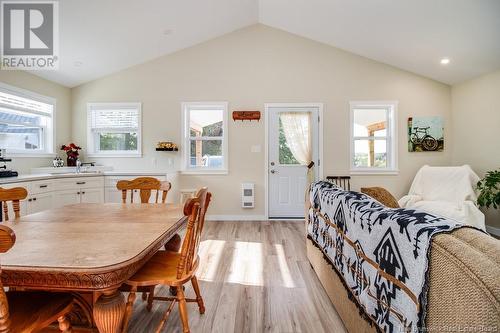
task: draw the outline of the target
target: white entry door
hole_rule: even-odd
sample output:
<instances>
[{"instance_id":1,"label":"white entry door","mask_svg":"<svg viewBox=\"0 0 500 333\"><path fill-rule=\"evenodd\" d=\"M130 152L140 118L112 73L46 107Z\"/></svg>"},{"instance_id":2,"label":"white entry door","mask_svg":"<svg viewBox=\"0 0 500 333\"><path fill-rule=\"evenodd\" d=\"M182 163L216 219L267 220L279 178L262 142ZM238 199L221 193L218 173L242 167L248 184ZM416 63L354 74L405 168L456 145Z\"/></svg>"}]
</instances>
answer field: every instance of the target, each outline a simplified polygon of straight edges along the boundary
<instances>
[{"instance_id":1,"label":"white entry door","mask_svg":"<svg viewBox=\"0 0 500 333\"><path fill-rule=\"evenodd\" d=\"M270 218L304 218L304 204L305 192L308 181L307 171L309 162L314 162L313 173L317 179L319 136L319 106L277 106L267 105L266 110L268 117L268 211Z\"/></svg>"}]
</instances>

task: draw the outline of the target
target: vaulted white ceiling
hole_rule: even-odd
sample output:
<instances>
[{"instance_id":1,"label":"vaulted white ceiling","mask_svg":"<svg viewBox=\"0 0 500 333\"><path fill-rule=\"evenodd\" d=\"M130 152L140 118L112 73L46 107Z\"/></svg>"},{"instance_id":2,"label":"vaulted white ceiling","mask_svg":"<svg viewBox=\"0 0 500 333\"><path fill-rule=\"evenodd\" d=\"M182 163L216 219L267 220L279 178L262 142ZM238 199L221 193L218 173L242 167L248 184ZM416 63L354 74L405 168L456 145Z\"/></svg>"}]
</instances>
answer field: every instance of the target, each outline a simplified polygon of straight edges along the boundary
<instances>
[{"instance_id":1,"label":"vaulted white ceiling","mask_svg":"<svg viewBox=\"0 0 500 333\"><path fill-rule=\"evenodd\" d=\"M34 74L71 87L155 58L211 39L252 24L261 23L318 41L449 84L457 83L500 68L500 0L259 0L60 0L60 70L52 72L39 71ZM446 66L439 64L442 57L449 57L451 62Z\"/></svg>"},{"instance_id":2,"label":"vaulted white ceiling","mask_svg":"<svg viewBox=\"0 0 500 333\"><path fill-rule=\"evenodd\" d=\"M60 18L60 65L58 71L37 71L32 73L64 85L71 87L179 50L208 40L258 22L258 5L256 0L60 0L59 4Z\"/></svg>"},{"instance_id":3,"label":"vaulted white ceiling","mask_svg":"<svg viewBox=\"0 0 500 333\"><path fill-rule=\"evenodd\" d=\"M345 50L449 84L456 83L500 68L500 0L260 0L260 21L265 24L338 47ZM440 59L447 57L452 61L446 66L441 66Z\"/></svg>"}]
</instances>

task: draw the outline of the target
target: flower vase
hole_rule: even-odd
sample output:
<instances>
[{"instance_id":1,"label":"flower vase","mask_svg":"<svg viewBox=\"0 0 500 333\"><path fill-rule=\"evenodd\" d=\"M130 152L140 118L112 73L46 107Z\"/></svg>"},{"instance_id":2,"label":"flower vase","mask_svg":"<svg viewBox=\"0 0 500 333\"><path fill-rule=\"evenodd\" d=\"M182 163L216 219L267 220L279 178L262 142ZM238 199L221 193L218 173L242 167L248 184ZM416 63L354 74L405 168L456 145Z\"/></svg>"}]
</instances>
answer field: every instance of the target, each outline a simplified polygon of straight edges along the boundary
<instances>
[{"instance_id":1,"label":"flower vase","mask_svg":"<svg viewBox=\"0 0 500 333\"><path fill-rule=\"evenodd\" d=\"M74 167L76 166L76 162L78 158L74 156L68 156L67 159L67 166L70 167Z\"/></svg>"}]
</instances>

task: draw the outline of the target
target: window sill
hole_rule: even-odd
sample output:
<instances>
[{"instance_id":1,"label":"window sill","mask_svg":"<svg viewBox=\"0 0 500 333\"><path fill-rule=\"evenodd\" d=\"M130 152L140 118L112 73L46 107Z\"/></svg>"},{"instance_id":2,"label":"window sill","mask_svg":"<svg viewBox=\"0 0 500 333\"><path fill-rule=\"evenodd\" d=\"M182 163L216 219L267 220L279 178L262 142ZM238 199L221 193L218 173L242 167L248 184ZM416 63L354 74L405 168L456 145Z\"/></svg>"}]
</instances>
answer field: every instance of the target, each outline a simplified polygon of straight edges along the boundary
<instances>
[{"instance_id":1,"label":"window sill","mask_svg":"<svg viewBox=\"0 0 500 333\"><path fill-rule=\"evenodd\" d=\"M90 153L86 155L88 156L86 157L97 158L138 158L142 157L142 154L141 153L131 154L107 154L103 153L103 154Z\"/></svg>"},{"instance_id":2,"label":"window sill","mask_svg":"<svg viewBox=\"0 0 500 333\"><path fill-rule=\"evenodd\" d=\"M399 174L399 170L397 169L385 169L381 170L371 169L351 169L350 172L351 175L383 175L394 176Z\"/></svg>"},{"instance_id":3,"label":"window sill","mask_svg":"<svg viewBox=\"0 0 500 333\"><path fill-rule=\"evenodd\" d=\"M226 175L228 174L228 170L182 170L180 171L181 175Z\"/></svg>"},{"instance_id":4,"label":"window sill","mask_svg":"<svg viewBox=\"0 0 500 333\"><path fill-rule=\"evenodd\" d=\"M57 154L55 153L9 153L7 150L6 157L9 158L13 157L18 158L53 158L57 156Z\"/></svg>"}]
</instances>

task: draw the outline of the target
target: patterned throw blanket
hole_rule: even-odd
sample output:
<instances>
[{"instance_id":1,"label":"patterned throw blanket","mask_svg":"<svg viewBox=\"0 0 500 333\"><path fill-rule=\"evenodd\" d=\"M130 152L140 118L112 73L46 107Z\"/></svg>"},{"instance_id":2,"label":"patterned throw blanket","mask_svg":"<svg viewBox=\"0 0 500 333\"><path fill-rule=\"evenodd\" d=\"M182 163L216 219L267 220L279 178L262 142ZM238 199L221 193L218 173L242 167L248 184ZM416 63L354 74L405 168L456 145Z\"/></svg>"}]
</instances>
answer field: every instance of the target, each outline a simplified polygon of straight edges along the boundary
<instances>
[{"instance_id":1,"label":"patterned throw blanket","mask_svg":"<svg viewBox=\"0 0 500 333\"><path fill-rule=\"evenodd\" d=\"M342 279L348 291L350 297L364 313L365 318L376 324L382 332L420 332L424 327L428 285L428 262L430 245L433 236L442 232L449 232L461 226L455 221L410 209L389 209L370 197L356 192L348 192L328 182L316 182L311 185L308 231L308 236L323 253Z\"/></svg>"}]
</instances>

